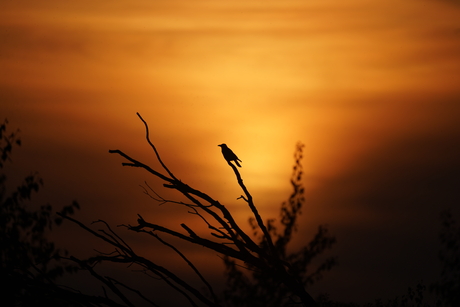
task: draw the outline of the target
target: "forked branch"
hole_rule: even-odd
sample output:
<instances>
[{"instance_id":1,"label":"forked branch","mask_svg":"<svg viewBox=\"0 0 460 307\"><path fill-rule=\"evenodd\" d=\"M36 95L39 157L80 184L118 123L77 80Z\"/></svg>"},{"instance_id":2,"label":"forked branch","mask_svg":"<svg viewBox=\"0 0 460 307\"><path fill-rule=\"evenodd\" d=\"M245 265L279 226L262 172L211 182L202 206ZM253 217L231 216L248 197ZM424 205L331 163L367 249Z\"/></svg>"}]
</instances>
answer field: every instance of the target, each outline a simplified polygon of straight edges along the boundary
<instances>
[{"instance_id":1,"label":"forked branch","mask_svg":"<svg viewBox=\"0 0 460 307\"><path fill-rule=\"evenodd\" d=\"M238 170L232 163L228 163L232 168L235 174L239 185L245 194L240 197L247 202L263 235L264 243L258 244L242 230L228 209L222 204L207 194L188 185L177 178L162 160L157 149L151 141L148 123L137 112L138 116L145 126L146 140L155 153L157 159L167 174L162 173L118 150L109 150L109 153L118 154L128 161L121 164L126 166L143 168L149 173L162 180L164 187L175 190L187 198L189 202L170 201L161 197L148 186L148 188L155 194L154 198L144 187L144 192L162 204L167 204L183 206L187 208L189 213L200 218L210 231L207 238L182 222L182 232L146 221L142 216L138 214L137 226L125 225L130 231L148 234L163 244L173 249L188 265L197 275L211 294L211 298L206 297L195 287L171 271L146 258L137 255L131 247L106 225L109 230L97 232L70 217L61 216L74 222L97 237L103 240L115 248L115 252L111 254L100 254L83 262L82 266L104 262L137 264L149 272L160 278L187 298L192 306L197 306L195 300L199 301L207 306L221 306L210 284L199 271L179 249L158 236L158 232L189 243L202 246L225 257L244 262L253 269L263 272L275 280L290 288L295 295L300 298L304 306L315 306L314 301L304 288L301 281L291 274L285 261L282 261L274 245L269 231L265 225L254 203L252 196L246 187ZM114 283L110 280L103 280L113 291L117 291Z\"/></svg>"}]
</instances>

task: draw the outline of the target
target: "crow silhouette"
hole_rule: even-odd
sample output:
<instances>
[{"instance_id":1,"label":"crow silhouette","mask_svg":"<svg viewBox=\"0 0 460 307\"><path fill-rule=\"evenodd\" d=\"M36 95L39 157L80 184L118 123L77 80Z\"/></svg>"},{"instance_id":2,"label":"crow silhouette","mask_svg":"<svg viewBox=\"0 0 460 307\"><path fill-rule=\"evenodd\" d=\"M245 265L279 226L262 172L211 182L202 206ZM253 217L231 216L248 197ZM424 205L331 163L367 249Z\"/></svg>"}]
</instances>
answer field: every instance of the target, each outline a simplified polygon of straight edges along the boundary
<instances>
[{"instance_id":1,"label":"crow silhouette","mask_svg":"<svg viewBox=\"0 0 460 307\"><path fill-rule=\"evenodd\" d=\"M241 166L238 161L242 162L233 152L230 148L228 148L226 144L221 144L217 146L219 146L221 147L222 153L224 157L227 162L234 161L237 166L240 167L242 167Z\"/></svg>"}]
</instances>

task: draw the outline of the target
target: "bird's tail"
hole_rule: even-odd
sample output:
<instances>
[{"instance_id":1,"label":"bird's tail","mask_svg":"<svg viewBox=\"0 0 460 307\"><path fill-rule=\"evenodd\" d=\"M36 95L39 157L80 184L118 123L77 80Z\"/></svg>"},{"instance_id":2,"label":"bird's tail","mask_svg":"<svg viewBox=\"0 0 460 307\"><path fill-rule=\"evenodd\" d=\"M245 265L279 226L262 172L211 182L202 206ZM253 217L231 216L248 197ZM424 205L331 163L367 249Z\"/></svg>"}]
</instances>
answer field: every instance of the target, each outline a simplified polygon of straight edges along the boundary
<instances>
[{"instance_id":1,"label":"bird's tail","mask_svg":"<svg viewBox=\"0 0 460 307\"><path fill-rule=\"evenodd\" d=\"M241 166L238 161L239 160L234 160L237 166L240 167L241 167ZM241 160L240 159L240 161L241 161Z\"/></svg>"}]
</instances>

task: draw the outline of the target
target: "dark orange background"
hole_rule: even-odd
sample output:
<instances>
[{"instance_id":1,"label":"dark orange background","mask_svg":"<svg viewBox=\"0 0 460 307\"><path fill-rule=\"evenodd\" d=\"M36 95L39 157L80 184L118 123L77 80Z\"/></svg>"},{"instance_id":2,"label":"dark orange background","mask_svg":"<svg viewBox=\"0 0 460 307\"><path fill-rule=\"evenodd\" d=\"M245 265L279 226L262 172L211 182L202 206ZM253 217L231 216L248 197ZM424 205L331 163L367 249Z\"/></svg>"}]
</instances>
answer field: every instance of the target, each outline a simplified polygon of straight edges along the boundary
<instances>
[{"instance_id":1,"label":"dark orange background","mask_svg":"<svg viewBox=\"0 0 460 307\"><path fill-rule=\"evenodd\" d=\"M134 113L139 112L149 123L154 143L176 176L197 188L205 190L231 208L243 225L250 213L236 197L241 194L230 170L223 160L216 144L227 143L243 161L242 174L265 218L276 216L279 204L289 196L293 149L297 141L305 143L304 161L307 201L296 244L308 243L317 225L327 223L339 241L332 253L338 254L340 264L312 292L329 292L335 299L359 301L402 294L407 287L436 276L437 234L440 228L439 211L450 207L457 208L459 199L460 37L460 6L451 1L331 1L142 1L120 2L3 1L0 12L0 115L9 119L11 127L20 127L24 145L14 155L9 171L12 182L37 169L45 181L45 186L36 199L61 206L76 198L83 208L76 217L88 222L100 218L115 224L136 222L137 214L175 227L191 217L173 207L158 206L143 194L139 185L146 180L161 191L160 183L141 171L120 167L122 159L108 154L108 149L120 149L145 162L158 166L145 140L143 126ZM69 247L82 251L80 239L64 240ZM66 225L70 239L79 231Z\"/></svg>"}]
</instances>

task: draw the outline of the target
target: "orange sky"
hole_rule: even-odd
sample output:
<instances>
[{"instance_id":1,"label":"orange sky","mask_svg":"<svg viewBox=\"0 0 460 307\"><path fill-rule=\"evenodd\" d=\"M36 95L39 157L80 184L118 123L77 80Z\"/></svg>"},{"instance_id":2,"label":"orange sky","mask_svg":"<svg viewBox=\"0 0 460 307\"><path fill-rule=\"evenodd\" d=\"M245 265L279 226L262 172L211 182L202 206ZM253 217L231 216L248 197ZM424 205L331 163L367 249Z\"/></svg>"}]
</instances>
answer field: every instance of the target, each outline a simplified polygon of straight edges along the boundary
<instances>
[{"instance_id":1,"label":"orange sky","mask_svg":"<svg viewBox=\"0 0 460 307\"><path fill-rule=\"evenodd\" d=\"M455 188L459 182L453 179L460 169L457 161L460 111L460 7L452 1L309 1L132 1L128 3L105 1L75 1L69 4L58 1L10 1L2 3L0 13L0 109L12 126L21 128L24 146L15 154L13 166L21 176L37 169L46 182L40 198L57 205L78 199L82 207L80 218L88 220L103 218L115 223L134 222L137 214L171 217L171 211L152 205L137 186L149 177L139 171L120 167L121 160L107 153L108 149L120 149L147 161L154 161L144 138L143 126L134 113L140 112L152 128L152 139L177 176L227 203L244 224L248 212L234 199L241 194L230 170L223 161L217 144L226 142L243 161L242 173L265 217L274 216L279 204L288 197L293 150L297 140L306 144L304 164L309 203L300 229L303 240L309 240L312 231L319 223L328 223L338 238L337 252L342 265L320 291L330 292L339 299L359 300L359 293L353 290L382 274L385 280L401 280L385 293L370 291L369 297L398 294L410 283L425 278L412 275L432 260L433 252L403 272L389 273L371 252L356 252L358 246L372 246L375 237L380 236L391 245L379 247L388 250L406 240L412 240L414 248L389 262L395 267L406 265L416 249L433 249L437 228L418 237L404 225L413 225L425 229L439 224L436 219L426 221L459 199ZM360 272L355 266L362 257L370 264ZM358 281L340 284L351 270ZM412 202L419 203L427 203L421 211Z\"/></svg>"}]
</instances>

